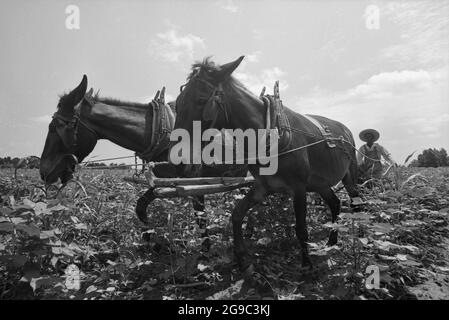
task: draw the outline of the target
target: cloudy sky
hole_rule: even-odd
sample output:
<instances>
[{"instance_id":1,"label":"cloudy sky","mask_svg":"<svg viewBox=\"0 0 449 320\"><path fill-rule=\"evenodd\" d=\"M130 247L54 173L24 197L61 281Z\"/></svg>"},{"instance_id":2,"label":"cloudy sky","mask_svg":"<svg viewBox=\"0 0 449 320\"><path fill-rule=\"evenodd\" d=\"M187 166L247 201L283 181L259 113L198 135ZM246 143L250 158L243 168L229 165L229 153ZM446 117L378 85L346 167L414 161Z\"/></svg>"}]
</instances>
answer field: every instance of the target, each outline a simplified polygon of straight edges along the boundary
<instances>
[{"instance_id":1,"label":"cloudy sky","mask_svg":"<svg viewBox=\"0 0 449 320\"><path fill-rule=\"evenodd\" d=\"M393 2L348 0L344 1L257 1L253 0L135 1L30 1L0 1L0 156L41 155L50 117L57 105L58 95L75 87L84 73L88 75L89 85L103 95L146 103L162 85L166 86L170 97L175 98L193 62L211 54L218 63L228 62L244 54L246 58L234 74L257 95L265 84L270 90L275 80L281 81L281 96L285 105L301 113L322 115L341 121L351 129L359 146L358 132L365 128L375 128L381 132L380 143L390 151L396 161L401 162L414 150L431 147L443 147L449 149L449 3L445 1L403 1ZM105 141L98 144L92 155L103 157L131 155L132 153ZM66 7L71 4L78 6L80 13L80 30L66 29ZM375 19L377 9L379 20Z\"/></svg>"}]
</instances>

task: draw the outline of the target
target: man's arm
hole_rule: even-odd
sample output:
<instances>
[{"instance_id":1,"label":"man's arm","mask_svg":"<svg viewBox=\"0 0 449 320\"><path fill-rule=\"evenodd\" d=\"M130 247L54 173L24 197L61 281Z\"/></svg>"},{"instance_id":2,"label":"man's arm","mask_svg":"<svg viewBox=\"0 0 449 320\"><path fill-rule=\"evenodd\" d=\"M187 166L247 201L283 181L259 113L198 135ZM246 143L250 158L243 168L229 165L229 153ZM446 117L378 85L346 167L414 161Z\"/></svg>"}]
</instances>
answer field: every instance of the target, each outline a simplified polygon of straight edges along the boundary
<instances>
[{"instance_id":1,"label":"man's arm","mask_svg":"<svg viewBox=\"0 0 449 320\"><path fill-rule=\"evenodd\" d=\"M384 159L391 165L391 164L395 164L395 161L393 160L391 155L383 146L379 145L378 144L379 150Z\"/></svg>"}]
</instances>

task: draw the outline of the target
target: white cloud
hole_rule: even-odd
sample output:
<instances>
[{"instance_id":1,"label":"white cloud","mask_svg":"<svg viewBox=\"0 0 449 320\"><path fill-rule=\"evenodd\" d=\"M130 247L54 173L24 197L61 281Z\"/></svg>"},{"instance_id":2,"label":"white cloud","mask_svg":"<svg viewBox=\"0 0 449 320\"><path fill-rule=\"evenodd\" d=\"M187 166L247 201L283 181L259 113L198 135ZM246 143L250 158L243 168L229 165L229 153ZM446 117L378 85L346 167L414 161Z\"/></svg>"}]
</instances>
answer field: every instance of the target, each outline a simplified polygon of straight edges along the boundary
<instances>
[{"instance_id":1,"label":"white cloud","mask_svg":"<svg viewBox=\"0 0 449 320\"><path fill-rule=\"evenodd\" d=\"M260 40L264 38L264 33L258 29L254 28L251 30L253 38L256 40Z\"/></svg>"},{"instance_id":2,"label":"white cloud","mask_svg":"<svg viewBox=\"0 0 449 320\"><path fill-rule=\"evenodd\" d=\"M345 103L360 103L391 99L395 97L423 92L433 87L442 85L444 81L448 81L448 70L445 68L434 70L407 70L387 72L380 73L372 76L362 83L345 91L337 92L327 92L317 87L313 88L306 97L301 98L298 105L322 105L333 106Z\"/></svg>"},{"instance_id":3,"label":"white cloud","mask_svg":"<svg viewBox=\"0 0 449 320\"><path fill-rule=\"evenodd\" d=\"M381 29L383 19L388 20L396 25L399 31L399 42L381 50L379 55L387 61L395 63L397 67L406 68L410 65L421 67L440 66L449 63L449 58L447 54L449 50L449 19L447 18L449 13L449 6L447 2L443 1L410 1L406 2L389 2L380 8Z\"/></svg>"},{"instance_id":4,"label":"white cloud","mask_svg":"<svg viewBox=\"0 0 449 320\"><path fill-rule=\"evenodd\" d=\"M245 56L245 60L248 62L258 62L260 61L260 57L262 54L262 52L261 51L257 51L251 54L248 54Z\"/></svg>"},{"instance_id":5,"label":"white cloud","mask_svg":"<svg viewBox=\"0 0 449 320\"><path fill-rule=\"evenodd\" d=\"M406 70L400 71L386 72L374 75L365 82L348 91L346 95L347 99L361 98L362 99L378 99L387 98L405 92L412 92L418 90L429 88L432 84L438 75L429 73L428 71L422 70L415 71Z\"/></svg>"},{"instance_id":6,"label":"white cloud","mask_svg":"<svg viewBox=\"0 0 449 320\"><path fill-rule=\"evenodd\" d=\"M358 145L357 133L366 128L371 127L377 129L381 132L381 144L385 145L397 160L404 159L411 151L431 146L448 147L449 123L449 116L447 105L449 98L447 87L449 80L449 68L439 68L441 69L417 70L408 70L384 72L372 76L358 85L344 91L330 92L315 86L307 95L297 100L294 110L306 114L316 114L340 121L349 127L355 137Z\"/></svg>"},{"instance_id":7,"label":"white cloud","mask_svg":"<svg viewBox=\"0 0 449 320\"><path fill-rule=\"evenodd\" d=\"M165 32L157 34L155 38L151 42L149 48L150 54L151 54L165 61L172 62L178 62L182 59L192 60L195 50L206 47L204 40L200 37L190 33L182 35L178 33L177 27L173 26Z\"/></svg>"},{"instance_id":8,"label":"white cloud","mask_svg":"<svg viewBox=\"0 0 449 320\"><path fill-rule=\"evenodd\" d=\"M233 0L221 0L216 3L220 8L230 12L232 13L236 13L239 11L239 7L235 4Z\"/></svg>"},{"instance_id":9,"label":"white cloud","mask_svg":"<svg viewBox=\"0 0 449 320\"><path fill-rule=\"evenodd\" d=\"M343 37L341 33L335 32L332 36L331 40L328 41L318 49L316 54L319 60L325 61L330 59L331 61L336 62L346 53L346 45Z\"/></svg>"},{"instance_id":10,"label":"white cloud","mask_svg":"<svg viewBox=\"0 0 449 320\"><path fill-rule=\"evenodd\" d=\"M280 80L280 90L282 96L282 91L284 91L288 88L288 84L285 79L286 73L278 67L263 69L259 74L255 74L241 71L235 73L235 77L239 80L251 91L255 94L259 94L264 86L267 87L267 93L271 94L275 81Z\"/></svg>"}]
</instances>

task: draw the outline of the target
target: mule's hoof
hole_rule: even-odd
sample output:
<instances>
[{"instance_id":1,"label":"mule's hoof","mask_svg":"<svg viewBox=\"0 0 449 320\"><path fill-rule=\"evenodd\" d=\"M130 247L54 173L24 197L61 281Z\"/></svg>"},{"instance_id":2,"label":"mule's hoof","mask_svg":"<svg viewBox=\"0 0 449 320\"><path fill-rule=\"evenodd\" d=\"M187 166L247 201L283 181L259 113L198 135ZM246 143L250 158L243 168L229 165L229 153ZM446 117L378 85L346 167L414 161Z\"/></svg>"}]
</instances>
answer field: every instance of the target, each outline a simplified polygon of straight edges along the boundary
<instances>
[{"instance_id":1,"label":"mule's hoof","mask_svg":"<svg viewBox=\"0 0 449 320\"><path fill-rule=\"evenodd\" d=\"M330 247L336 245L338 241L338 233L336 231L332 231L330 234L328 241L326 245L326 246Z\"/></svg>"},{"instance_id":2,"label":"mule's hoof","mask_svg":"<svg viewBox=\"0 0 449 320\"><path fill-rule=\"evenodd\" d=\"M209 251L211 246L211 242L210 238L205 238L201 245L201 249L203 252L207 252Z\"/></svg>"},{"instance_id":3,"label":"mule's hoof","mask_svg":"<svg viewBox=\"0 0 449 320\"><path fill-rule=\"evenodd\" d=\"M302 266L303 268L307 268L311 270L313 269L313 265L309 257L303 257L302 260Z\"/></svg>"},{"instance_id":4,"label":"mule's hoof","mask_svg":"<svg viewBox=\"0 0 449 320\"><path fill-rule=\"evenodd\" d=\"M141 214L137 213L137 218L138 216L139 221L146 225L148 225L149 224L149 220L146 214Z\"/></svg>"}]
</instances>

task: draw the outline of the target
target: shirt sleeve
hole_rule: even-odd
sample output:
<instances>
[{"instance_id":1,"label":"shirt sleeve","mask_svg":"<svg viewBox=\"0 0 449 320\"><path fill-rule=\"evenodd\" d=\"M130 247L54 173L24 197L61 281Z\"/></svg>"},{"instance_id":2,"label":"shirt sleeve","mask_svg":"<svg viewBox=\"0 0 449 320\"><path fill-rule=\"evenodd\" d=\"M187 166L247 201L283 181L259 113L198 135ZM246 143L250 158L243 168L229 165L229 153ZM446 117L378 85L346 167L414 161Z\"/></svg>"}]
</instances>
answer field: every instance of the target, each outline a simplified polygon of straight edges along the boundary
<instances>
[{"instance_id":1,"label":"shirt sleeve","mask_svg":"<svg viewBox=\"0 0 449 320\"><path fill-rule=\"evenodd\" d=\"M379 150L380 152L383 157L389 164L393 164L394 162L394 161L391 156L391 155L383 146L379 145L378 144Z\"/></svg>"}]
</instances>

